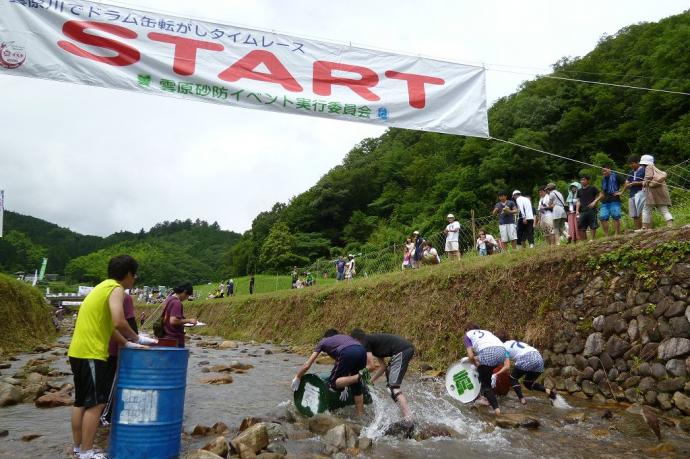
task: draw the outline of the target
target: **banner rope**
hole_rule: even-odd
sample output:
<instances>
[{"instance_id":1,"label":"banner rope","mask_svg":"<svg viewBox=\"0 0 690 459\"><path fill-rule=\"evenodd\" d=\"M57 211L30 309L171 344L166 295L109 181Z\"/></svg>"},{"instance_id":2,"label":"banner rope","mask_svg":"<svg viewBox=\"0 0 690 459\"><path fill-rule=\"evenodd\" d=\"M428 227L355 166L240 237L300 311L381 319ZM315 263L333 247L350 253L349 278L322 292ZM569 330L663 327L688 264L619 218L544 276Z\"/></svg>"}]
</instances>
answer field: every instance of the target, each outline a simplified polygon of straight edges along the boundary
<instances>
[{"instance_id":1,"label":"banner rope","mask_svg":"<svg viewBox=\"0 0 690 459\"><path fill-rule=\"evenodd\" d=\"M589 167L600 168L600 166L587 162L568 157L533 147L532 147L507 140L494 137L490 136L487 140L492 140L500 142L521 148L537 152L559 158L565 160L581 164ZM667 183L667 187L678 189L682 191L688 192L690 190L683 187L673 185ZM631 177L631 175L626 172L616 171L618 170L610 169L619 175L627 177Z\"/></svg>"}]
</instances>

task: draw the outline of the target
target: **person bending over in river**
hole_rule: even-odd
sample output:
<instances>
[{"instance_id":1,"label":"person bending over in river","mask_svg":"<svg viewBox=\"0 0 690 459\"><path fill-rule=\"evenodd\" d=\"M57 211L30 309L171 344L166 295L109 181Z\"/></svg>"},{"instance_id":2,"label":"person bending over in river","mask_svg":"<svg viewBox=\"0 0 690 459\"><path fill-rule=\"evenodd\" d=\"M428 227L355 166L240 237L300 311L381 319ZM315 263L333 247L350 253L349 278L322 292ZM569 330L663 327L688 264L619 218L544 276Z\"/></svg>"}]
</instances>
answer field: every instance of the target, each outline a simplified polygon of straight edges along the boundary
<instances>
[{"instance_id":1,"label":"person bending over in river","mask_svg":"<svg viewBox=\"0 0 690 459\"><path fill-rule=\"evenodd\" d=\"M373 375L371 380L372 384L385 373L388 387L393 401L397 403L406 421L411 421L411 414L407 400L401 389L401 385L410 361L414 354L414 346L404 338L396 335L383 333L367 334L359 328L354 328L350 335L363 345L367 352L367 368L372 372L375 366L374 357L378 358L379 368ZM385 358L391 358L386 364Z\"/></svg>"},{"instance_id":2,"label":"person bending over in river","mask_svg":"<svg viewBox=\"0 0 690 459\"><path fill-rule=\"evenodd\" d=\"M492 374L494 369L502 365L509 368L510 363L505 349L501 340L489 331L481 330L478 325L470 322L466 325L465 330L464 343L467 349L467 355L477 368L479 379L481 386L481 394L486 398L496 414L499 415L500 411L497 399L492 387Z\"/></svg>"},{"instance_id":3,"label":"person bending over in river","mask_svg":"<svg viewBox=\"0 0 690 459\"><path fill-rule=\"evenodd\" d=\"M363 415L363 385L359 372L367 366L367 352L360 342L348 335L340 334L336 329L330 329L325 332L324 337L317 345L313 353L297 373L292 382L292 391L298 391L300 380L310 368L320 353L324 352L334 359L335 363L329 379L329 386L333 391L341 392L340 399L346 401L352 387L357 415Z\"/></svg>"},{"instance_id":4,"label":"person bending over in river","mask_svg":"<svg viewBox=\"0 0 690 459\"><path fill-rule=\"evenodd\" d=\"M100 283L87 295L80 308L68 353L70 364L74 379L75 400L71 418L74 452L80 459L104 459L108 457L94 450L93 443L99 423L99 419L108 398L107 363L108 357L108 347L111 336L120 344L130 347L143 347L147 344L153 344L157 340L141 337L135 333L125 319L123 308L125 290L133 287L137 276L138 264L131 256L122 255L110 259L108 266L108 279Z\"/></svg>"},{"instance_id":5,"label":"person bending over in river","mask_svg":"<svg viewBox=\"0 0 690 459\"><path fill-rule=\"evenodd\" d=\"M511 386L524 406L527 402L521 390L520 379L524 377L524 385L528 390L544 392L548 395L552 402L556 399L557 393L555 389L547 389L541 384L536 382L539 377L544 371L544 362L542 357L538 350L525 343L515 340L507 340L507 334L502 332L497 335L504 342L503 344L510 359L514 361L515 366L510 375Z\"/></svg>"}]
</instances>

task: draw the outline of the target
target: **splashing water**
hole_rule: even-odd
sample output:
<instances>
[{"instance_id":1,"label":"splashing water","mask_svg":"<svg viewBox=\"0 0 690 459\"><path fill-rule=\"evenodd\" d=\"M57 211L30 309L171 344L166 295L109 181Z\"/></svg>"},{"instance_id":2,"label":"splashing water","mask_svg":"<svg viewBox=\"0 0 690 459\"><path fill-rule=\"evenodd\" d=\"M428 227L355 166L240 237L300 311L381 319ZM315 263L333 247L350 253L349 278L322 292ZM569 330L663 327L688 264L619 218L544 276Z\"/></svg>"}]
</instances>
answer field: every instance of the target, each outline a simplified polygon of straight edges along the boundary
<instances>
[{"instance_id":1,"label":"splashing water","mask_svg":"<svg viewBox=\"0 0 690 459\"><path fill-rule=\"evenodd\" d=\"M557 394L556 398L553 402L553 407L559 409L572 409L572 408L566 401L562 396Z\"/></svg>"}]
</instances>

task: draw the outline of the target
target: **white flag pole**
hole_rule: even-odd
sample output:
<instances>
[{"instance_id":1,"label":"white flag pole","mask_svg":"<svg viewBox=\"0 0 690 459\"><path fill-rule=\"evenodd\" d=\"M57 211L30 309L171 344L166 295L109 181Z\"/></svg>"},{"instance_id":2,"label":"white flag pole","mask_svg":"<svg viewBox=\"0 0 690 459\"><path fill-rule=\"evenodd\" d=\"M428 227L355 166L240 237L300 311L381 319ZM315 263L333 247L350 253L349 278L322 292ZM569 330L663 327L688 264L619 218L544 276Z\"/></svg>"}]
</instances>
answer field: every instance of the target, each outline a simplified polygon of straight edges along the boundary
<instances>
[{"instance_id":1,"label":"white flag pole","mask_svg":"<svg viewBox=\"0 0 690 459\"><path fill-rule=\"evenodd\" d=\"M3 235L3 228L4 208L4 190L0 190L0 239Z\"/></svg>"}]
</instances>

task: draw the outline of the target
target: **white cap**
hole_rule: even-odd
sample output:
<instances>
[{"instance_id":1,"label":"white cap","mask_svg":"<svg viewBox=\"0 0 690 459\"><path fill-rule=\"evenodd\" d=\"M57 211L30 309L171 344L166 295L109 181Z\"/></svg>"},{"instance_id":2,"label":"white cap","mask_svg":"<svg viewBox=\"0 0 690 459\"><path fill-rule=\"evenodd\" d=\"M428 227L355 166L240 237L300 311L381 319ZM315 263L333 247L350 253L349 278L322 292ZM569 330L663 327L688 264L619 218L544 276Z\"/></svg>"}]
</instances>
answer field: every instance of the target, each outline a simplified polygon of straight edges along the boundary
<instances>
[{"instance_id":1,"label":"white cap","mask_svg":"<svg viewBox=\"0 0 690 459\"><path fill-rule=\"evenodd\" d=\"M520 194L522 193L518 190L514 190L512 194L512 196L519 194Z\"/></svg>"},{"instance_id":2,"label":"white cap","mask_svg":"<svg viewBox=\"0 0 690 459\"><path fill-rule=\"evenodd\" d=\"M455 218L453 214L449 214L448 213L447 218L453 218L453 219Z\"/></svg>"},{"instance_id":3,"label":"white cap","mask_svg":"<svg viewBox=\"0 0 690 459\"><path fill-rule=\"evenodd\" d=\"M420 234L419 231L414 231L413 234L419 235Z\"/></svg>"},{"instance_id":4,"label":"white cap","mask_svg":"<svg viewBox=\"0 0 690 459\"><path fill-rule=\"evenodd\" d=\"M651 155L642 155L640 159L639 164L647 166L649 165L653 165L654 163L654 157Z\"/></svg>"}]
</instances>

